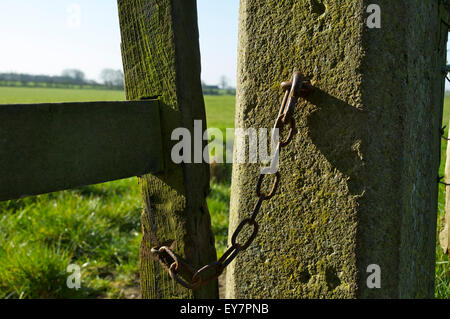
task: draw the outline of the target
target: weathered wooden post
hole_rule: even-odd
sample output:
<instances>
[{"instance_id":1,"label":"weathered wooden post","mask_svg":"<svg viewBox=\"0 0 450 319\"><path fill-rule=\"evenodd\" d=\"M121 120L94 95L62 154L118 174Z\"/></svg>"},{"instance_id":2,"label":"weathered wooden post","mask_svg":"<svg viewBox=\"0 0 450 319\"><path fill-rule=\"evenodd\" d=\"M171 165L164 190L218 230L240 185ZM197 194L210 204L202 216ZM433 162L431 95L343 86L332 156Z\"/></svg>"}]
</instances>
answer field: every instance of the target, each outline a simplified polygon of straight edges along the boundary
<instances>
[{"instance_id":1,"label":"weathered wooden post","mask_svg":"<svg viewBox=\"0 0 450 319\"><path fill-rule=\"evenodd\" d=\"M200 79L200 64L196 4L196 0L118 0L122 40L122 49L127 99L136 99L159 96L162 105L161 112L161 121L163 141L170 141L172 130L178 127L185 127L193 132L194 120L202 120L206 129L205 112ZM165 172L154 176L145 176L140 179L145 206L142 216L144 237L141 248L141 290L143 298L216 298L218 294L217 281L213 281L208 285L193 292L176 284L151 252L151 248L164 245L169 246L189 263L196 266L207 264L216 259L213 236L210 225L210 218L205 198L209 191L209 172L207 164L195 164L175 165L170 158L171 146L167 142L163 145L165 156Z\"/></svg>"},{"instance_id":2,"label":"weathered wooden post","mask_svg":"<svg viewBox=\"0 0 450 319\"><path fill-rule=\"evenodd\" d=\"M257 0L241 0L238 80L237 127L271 127L279 105L282 93L279 83L290 78L295 69L311 79L315 91L296 108L297 133L291 147L284 149L280 159L280 189L272 201L265 203L259 218L260 234L249 249L237 257L227 272L227 298L370 298L375 297L398 298L433 297L439 153L445 55L447 28L441 19L449 17L437 0L294 0L261 2ZM252 164L235 164L233 168L230 232L234 231L239 221L250 214L254 204L254 190L260 166Z\"/></svg>"}]
</instances>

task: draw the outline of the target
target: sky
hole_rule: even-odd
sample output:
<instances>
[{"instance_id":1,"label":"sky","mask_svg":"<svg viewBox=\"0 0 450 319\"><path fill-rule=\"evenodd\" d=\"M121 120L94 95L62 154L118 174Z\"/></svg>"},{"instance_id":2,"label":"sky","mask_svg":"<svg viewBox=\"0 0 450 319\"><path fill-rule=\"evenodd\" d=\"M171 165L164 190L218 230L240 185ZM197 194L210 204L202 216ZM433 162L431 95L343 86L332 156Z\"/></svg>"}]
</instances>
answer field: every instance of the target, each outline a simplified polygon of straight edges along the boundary
<instances>
[{"instance_id":1,"label":"sky","mask_svg":"<svg viewBox=\"0 0 450 319\"><path fill-rule=\"evenodd\" d=\"M99 75L103 68L121 69L120 34L116 0L0 0L0 37L1 41L0 58L0 72L9 72L57 75L67 68L76 68L82 70L89 79L100 80ZM238 25L238 12L239 0L197 0L200 36L200 44L202 63L202 80L209 84L217 84L221 76L225 75L232 87L236 85ZM447 90L450 90L450 83L447 82Z\"/></svg>"},{"instance_id":2,"label":"sky","mask_svg":"<svg viewBox=\"0 0 450 319\"><path fill-rule=\"evenodd\" d=\"M0 58L0 72L11 72L37 74L59 75L64 69L73 68L82 70L88 79L100 80L99 75L103 68L122 69L122 63L120 47L120 32L116 0L0 0L0 37L1 41ZM202 80L209 84L217 84L221 76L226 76L230 85L235 86L236 81L238 12L239 0L197 0L198 8L202 65Z\"/></svg>"}]
</instances>

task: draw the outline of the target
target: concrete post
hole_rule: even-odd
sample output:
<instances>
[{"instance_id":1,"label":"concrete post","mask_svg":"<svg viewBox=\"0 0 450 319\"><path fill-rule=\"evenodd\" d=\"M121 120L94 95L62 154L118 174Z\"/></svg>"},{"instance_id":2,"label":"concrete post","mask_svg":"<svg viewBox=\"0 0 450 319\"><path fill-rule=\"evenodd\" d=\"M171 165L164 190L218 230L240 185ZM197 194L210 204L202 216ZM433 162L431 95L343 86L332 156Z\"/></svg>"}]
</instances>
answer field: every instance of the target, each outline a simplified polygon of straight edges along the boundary
<instances>
[{"instance_id":1,"label":"concrete post","mask_svg":"<svg viewBox=\"0 0 450 319\"><path fill-rule=\"evenodd\" d=\"M436 235L437 191L443 88L442 68L445 64L447 28L440 20L447 14L436 0L297 0L275 1L241 0L236 127L272 127L282 94L279 83L290 78L293 71L298 70L311 79L315 91L296 108L297 133L290 148L283 150L280 160L281 183L277 195L262 207L259 236L248 250L237 257L227 272L227 298L400 298L433 297ZM235 163L233 170L230 228L231 234L241 219L249 215L254 204L254 191L260 165Z\"/></svg>"}]
</instances>

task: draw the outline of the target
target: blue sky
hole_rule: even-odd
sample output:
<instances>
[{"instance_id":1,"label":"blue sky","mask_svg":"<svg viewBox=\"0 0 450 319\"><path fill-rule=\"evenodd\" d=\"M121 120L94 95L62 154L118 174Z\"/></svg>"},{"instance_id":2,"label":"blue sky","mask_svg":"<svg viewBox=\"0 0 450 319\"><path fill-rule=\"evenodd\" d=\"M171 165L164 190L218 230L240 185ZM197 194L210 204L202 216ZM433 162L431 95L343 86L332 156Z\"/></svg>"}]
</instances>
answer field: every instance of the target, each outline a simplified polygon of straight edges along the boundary
<instances>
[{"instance_id":1,"label":"blue sky","mask_svg":"<svg viewBox=\"0 0 450 319\"><path fill-rule=\"evenodd\" d=\"M120 35L116 0L0 0L0 36L1 40L0 61L0 72L16 72L38 74L60 74L64 68L77 68L83 70L88 78L99 80L99 74L103 68L121 68ZM239 0L197 0L198 8L201 52L202 56L202 79L209 84L216 84L223 74L229 79L229 83L234 86L236 82L238 25L238 12ZM446 89L450 89L448 82Z\"/></svg>"},{"instance_id":2,"label":"blue sky","mask_svg":"<svg viewBox=\"0 0 450 319\"><path fill-rule=\"evenodd\" d=\"M88 78L99 80L99 74L103 68L122 68L120 45L120 33L116 0L0 0L0 36L1 40L0 61L0 72L16 72L36 74L60 74L64 68L77 68L83 70ZM238 8L239 0L198 0L200 39L202 58L202 78L207 84L217 84L221 75L226 75L231 85L235 85L237 50Z\"/></svg>"}]
</instances>

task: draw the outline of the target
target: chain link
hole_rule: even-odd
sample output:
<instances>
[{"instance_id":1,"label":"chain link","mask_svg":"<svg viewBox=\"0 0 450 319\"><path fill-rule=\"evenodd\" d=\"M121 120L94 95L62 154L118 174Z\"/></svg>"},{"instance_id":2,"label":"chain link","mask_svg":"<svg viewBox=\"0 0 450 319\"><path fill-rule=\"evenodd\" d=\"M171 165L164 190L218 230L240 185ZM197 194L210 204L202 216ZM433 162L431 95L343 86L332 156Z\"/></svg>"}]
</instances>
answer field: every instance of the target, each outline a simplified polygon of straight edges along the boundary
<instances>
[{"instance_id":1,"label":"chain link","mask_svg":"<svg viewBox=\"0 0 450 319\"><path fill-rule=\"evenodd\" d=\"M276 194L281 178L280 172L272 174L260 173L256 188L256 194L258 200L252 212L251 218L243 219L234 232L231 239L231 245L220 259L195 271L193 267L187 264L183 261L167 246L152 248L151 252L159 257L157 258L169 272L171 278L186 288L191 289L196 289L215 279L221 275L226 267L233 261L240 252L244 251L252 244L258 233L259 225L256 219L264 201L268 201ZM281 87L285 91L280 110L276 119L274 128L279 130L280 134L289 127L288 136L282 141L278 141L276 149L278 153L291 142L294 135L295 127L295 121L293 114L299 98L308 94L311 89L309 82L304 80L299 72L294 72L292 80L288 82L281 83ZM261 189L266 175L274 175L274 179L271 190L268 194L264 194ZM253 229L250 237L246 240L244 244L239 243L238 238L240 234L246 226ZM189 282L184 280L182 276L188 276L191 278Z\"/></svg>"}]
</instances>

